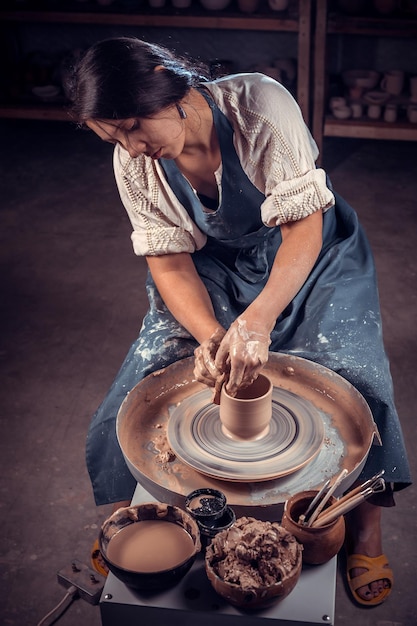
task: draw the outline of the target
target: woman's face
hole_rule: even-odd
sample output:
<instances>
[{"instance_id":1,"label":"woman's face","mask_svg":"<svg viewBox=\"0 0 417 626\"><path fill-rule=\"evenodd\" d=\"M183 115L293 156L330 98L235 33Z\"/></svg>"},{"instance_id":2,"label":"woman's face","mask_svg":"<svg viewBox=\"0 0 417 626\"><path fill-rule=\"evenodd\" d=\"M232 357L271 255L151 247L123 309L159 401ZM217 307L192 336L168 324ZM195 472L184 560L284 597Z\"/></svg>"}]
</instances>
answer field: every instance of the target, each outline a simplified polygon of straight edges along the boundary
<instances>
[{"instance_id":1,"label":"woman's face","mask_svg":"<svg viewBox=\"0 0 417 626\"><path fill-rule=\"evenodd\" d=\"M169 159L176 159L183 151L185 140L185 127L184 120L180 119L177 107L173 106L146 118L131 118L123 120L87 120L86 125L92 130L103 140L115 144L120 144L129 154L133 158L143 154L157 160L162 157Z\"/></svg>"}]
</instances>

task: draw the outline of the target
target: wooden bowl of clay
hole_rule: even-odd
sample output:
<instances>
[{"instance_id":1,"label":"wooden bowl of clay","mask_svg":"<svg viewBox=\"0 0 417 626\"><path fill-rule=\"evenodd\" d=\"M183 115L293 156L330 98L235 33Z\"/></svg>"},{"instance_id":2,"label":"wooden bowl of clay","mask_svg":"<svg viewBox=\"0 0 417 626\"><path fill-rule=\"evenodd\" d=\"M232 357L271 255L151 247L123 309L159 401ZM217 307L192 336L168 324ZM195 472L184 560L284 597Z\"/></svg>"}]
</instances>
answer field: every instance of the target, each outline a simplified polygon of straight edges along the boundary
<instances>
[{"instance_id":1,"label":"wooden bowl of clay","mask_svg":"<svg viewBox=\"0 0 417 626\"><path fill-rule=\"evenodd\" d=\"M217 534L206 549L205 563L207 575L215 591L231 604L245 610L255 610L265 608L287 597L297 584L301 573L302 563L302 547L293 535L277 523L261 521L251 517L240 517L232 527Z\"/></svg>"},{"instance_id":2,"label":"wooden bowl of clay","mask_svg":"<svg viewBox=\"0 0 417 626\"><path fill-rule=\"evenodd\" d=\"M156 502L150 502L118 509L103 523L99 537L99 545L102 556L109 569L114 575L131 588L142 590L157 590L170 587L178 583L189 570L201 549L200 532L196 521L189 514L178 507Z\"/></svg>"}]
</instances>

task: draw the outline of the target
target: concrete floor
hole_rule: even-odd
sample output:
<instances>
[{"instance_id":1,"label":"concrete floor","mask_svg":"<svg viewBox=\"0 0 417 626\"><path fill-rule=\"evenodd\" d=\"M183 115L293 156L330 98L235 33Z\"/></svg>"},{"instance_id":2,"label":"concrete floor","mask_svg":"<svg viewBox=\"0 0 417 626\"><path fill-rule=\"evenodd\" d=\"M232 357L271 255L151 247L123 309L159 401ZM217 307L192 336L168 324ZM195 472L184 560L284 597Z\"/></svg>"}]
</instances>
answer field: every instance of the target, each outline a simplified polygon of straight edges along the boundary
<instances>
[{"instance_id":1,"label":"concrete floor","mask_svg":"<svg viewBox=\"0 0 417 626\"><path fill-rule=\"evenodd\" d=\"M90 547L110 507L95 508L84 461L84 441L90 417L106 392L130 344L138 332L144 311L144 261L135 257L131 251L129 222L119 201L112 174L111 147L63 122L0 121L2 142L0 233L2 342L0 347L1 409L0 473L1 477L1 625L26 626L37 623L65 594L55 574L75 558L88 563ZM416 476L415 423L417 348L416 318L417 227L417 143L346 140L326 140L325 164L337 190L355 206L370 237L378 266L386 345L391 361L397 400L413 469ZM397 507L384 512L384 546L396 575L395 590L386 604L371 610L356 608L347 596L341 571L337 579L336 626L414 626L417 622L415 586L417 555L417 489L413 486L397 495ZM63 626L97 626L101 623L99 608L77 599L57 622Z\"/></svg>"}]
</instances>

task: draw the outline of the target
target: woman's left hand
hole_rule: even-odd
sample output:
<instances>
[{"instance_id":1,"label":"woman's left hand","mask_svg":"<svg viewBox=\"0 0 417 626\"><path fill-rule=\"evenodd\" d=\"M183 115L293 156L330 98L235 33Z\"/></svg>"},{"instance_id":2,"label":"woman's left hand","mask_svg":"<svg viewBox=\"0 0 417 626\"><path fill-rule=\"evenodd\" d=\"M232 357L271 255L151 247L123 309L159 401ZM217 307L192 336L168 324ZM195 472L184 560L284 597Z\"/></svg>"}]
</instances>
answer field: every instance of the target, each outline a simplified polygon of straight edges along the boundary
<instances>
[{"instance_id":1,"label":"woman's left hand","mask_svg":"<svg viewBox=\"0 0 417 626\"><path fill-rule=\"evenodd\" d=\"M235 396L239 388L247 386L253 382L268 359L269 346L271 342L269 332L263 325L256 322L248 323L245 319L237 318L233 323L223 338L217 351L215 362L216 368L222 372L227 372L226 381L226 389L229 395Z\"/></svg>"}]
</instances>

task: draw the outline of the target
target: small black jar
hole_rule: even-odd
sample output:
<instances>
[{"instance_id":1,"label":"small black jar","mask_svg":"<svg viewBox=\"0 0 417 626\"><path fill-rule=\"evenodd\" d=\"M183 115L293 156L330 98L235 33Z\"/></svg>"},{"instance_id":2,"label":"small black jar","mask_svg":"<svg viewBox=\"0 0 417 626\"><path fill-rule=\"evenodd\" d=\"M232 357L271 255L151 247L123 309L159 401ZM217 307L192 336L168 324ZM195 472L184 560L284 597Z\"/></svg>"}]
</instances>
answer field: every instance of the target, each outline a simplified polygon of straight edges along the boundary
<instances>
[{"instance_id":1,"label":"small black jar","mask_svg":"<svg viewBox=\"0 0 417 626\"><path fill-rule=\"evenodd\" d=\"M213 537L219 532L232 526L236 519L234 511L227 504L226 496L220 491L210 488L201 488L192 492L186 497L185 504L187 512L192 515L197 522L200 532L201 543L203 547L207 547Z\"/></svg>"},{"instance_id":2,"label":"small black jar","mask_svg":"<svg viewBox=\"0 0 417 626\"><path fill-rule=\"evenodd\" d=\"M223 514L227 505L226 496L220 491L210 488L201 488L190 493L185 500L186 511L193 516L197 522L210 523L220 518Z\"/></svg>"},{"instance_id":3,"label":"small black jar","mask_svg":"<svg viewBox=\"0 0 417 626\"><path fill-rule=\"evenodd\" d=\"M235 513L230 506L226 506L221 517L208 522L201 522L197 521L200 533L200 539L203 547L207 547L210 543L213 537L218 533L231 527L235 523L236 519Z\"/></svg>"}]
</instances>

